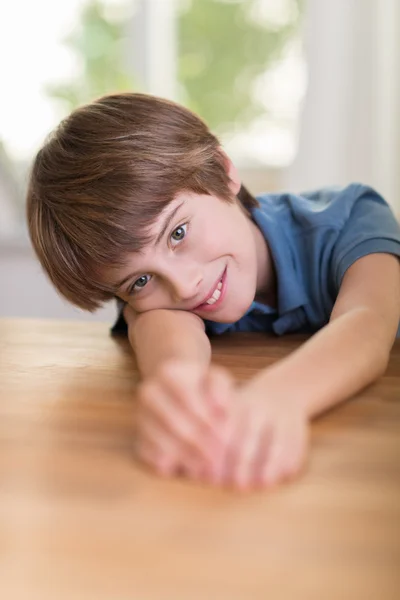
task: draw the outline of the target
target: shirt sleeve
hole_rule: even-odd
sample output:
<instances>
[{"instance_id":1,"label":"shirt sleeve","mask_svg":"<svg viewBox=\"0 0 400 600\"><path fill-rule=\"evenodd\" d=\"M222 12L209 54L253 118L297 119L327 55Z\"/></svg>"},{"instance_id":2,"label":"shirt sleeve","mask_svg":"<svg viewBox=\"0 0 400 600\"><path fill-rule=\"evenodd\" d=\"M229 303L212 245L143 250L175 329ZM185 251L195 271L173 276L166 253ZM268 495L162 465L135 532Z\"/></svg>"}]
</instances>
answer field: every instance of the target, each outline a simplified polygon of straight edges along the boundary
<instances>
[{"instance_id":1,"label":"shirt sleeve","mask_svg":"<svg viewBox=\"0 0 400 600\"><path fill-rule=\"evenodd\" d=\"M128 330L127 324L123 315L123 310L126 303L117 298L116 300L117 306L117 317L115 322L111 329L111 334L116 335L127 334Z\"/></svg>"},{"instance_id":2,"label":"shirt sleeve","mask_svg":"<svg viewBox=\"0 0 400 600\"><path fill-rule=\"evenodd\" d=\"M351 211L339 235L332 253L331 268L331 274L336 290L340 289L341 282L348 268L357 260L366 255L374 253L389 253L400 257L400 225L387 202L372 188L360 185L356 192L357 196Z\"/></svg>"}]
</instances>

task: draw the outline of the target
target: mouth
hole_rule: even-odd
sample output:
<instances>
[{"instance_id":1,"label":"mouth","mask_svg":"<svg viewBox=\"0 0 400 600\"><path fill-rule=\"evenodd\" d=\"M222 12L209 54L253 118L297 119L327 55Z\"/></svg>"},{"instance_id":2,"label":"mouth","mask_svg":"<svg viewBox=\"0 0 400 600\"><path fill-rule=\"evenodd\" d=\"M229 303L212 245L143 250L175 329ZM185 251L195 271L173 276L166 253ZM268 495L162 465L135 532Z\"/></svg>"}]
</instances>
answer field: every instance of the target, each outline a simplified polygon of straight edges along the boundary
<instances>
[{"instance_id":1,"label":"mouth","mask_svg":"<svg viewBox=\"0 0 400 600\"><path fill-rule=\"evenodd\" d=\"M227 268L225 267L224 271L210 292L203 301L203 302L193 308L192 311L202 311L210 312L218 309L222 302L224 298L226 290L226 280Z\"/></svg>"}]
</instances>

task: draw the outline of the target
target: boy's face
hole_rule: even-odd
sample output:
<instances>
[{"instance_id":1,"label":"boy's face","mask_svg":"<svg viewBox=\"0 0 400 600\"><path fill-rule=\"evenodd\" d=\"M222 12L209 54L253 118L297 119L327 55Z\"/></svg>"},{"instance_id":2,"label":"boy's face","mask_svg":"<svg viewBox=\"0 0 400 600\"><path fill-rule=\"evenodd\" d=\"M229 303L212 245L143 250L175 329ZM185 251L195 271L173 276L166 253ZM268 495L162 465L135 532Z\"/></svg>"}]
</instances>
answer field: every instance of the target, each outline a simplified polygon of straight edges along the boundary
<instances>
[{"instance_id":1,"label":"boy's face","mask_svg":"<svg viewBox=\"0 0 400 600\"><path fill-rule=\"evenodd\" d=\"M118 290L117 295L127 302L138 313L156 309L170 309L190 311L205 319L221 322L235 322L247 311L257 293L265 288L267 247L259 229L245 213L239 202L228 203L209 195L200 195L188 192L179 194L166 208L151 229L155 241L140 253L132 253L128 258L126 266L118 270L116 281L126 280Z\"/></svg>"}]
</instances>

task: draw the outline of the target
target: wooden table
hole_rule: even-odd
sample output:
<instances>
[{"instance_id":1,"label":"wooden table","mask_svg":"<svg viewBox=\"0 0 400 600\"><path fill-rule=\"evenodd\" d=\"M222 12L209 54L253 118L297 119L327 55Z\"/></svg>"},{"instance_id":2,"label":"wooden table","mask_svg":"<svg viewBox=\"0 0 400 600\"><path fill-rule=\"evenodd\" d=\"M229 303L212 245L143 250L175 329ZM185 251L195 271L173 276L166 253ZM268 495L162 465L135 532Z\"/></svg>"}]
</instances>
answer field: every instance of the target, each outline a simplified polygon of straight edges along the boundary
<instances>
[{"instance_id":1,"label":"wooden table","mask_svg":"<svg viewBox=\"0 0 400 600\"><path fill-rule=\"evenodd\" d=\"M0 596L3 600L176 600L392 600L400 598L400 342L396 344L386 376L355 399L335 409L312 425L312 449L308 471L301 479L270 492L237 493L177 480L163 480L145 471L134 463L132 430L137 374L127 341L110 338L107 325L25 320L2 320L0 326ZM242 380L296 348L305 337L267 338L261 335L239 335L214 341L214 360L232 369Z\"/></svg>"}]
</instances>

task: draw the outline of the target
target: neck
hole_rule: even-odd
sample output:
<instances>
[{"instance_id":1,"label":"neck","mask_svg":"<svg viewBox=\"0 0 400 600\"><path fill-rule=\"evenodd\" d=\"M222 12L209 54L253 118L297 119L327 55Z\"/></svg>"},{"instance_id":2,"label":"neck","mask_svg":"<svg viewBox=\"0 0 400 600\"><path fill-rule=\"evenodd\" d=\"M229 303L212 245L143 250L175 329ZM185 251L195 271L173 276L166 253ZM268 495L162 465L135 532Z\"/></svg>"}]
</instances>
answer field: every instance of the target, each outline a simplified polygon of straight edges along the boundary
<instances>
[{"instance_id":1,"label":"neck","mask_svg":"<svg viewBox=\"0 0 400 600\"><path fill-rule=\"evenodd\" d=\"M268 304L270 306L275 307L277 303L277 283L275 267L268 244L258 226L251 220L251 225L255 241L257 254L257 283L255 300Z\"/></svg>"}]
</instances>

